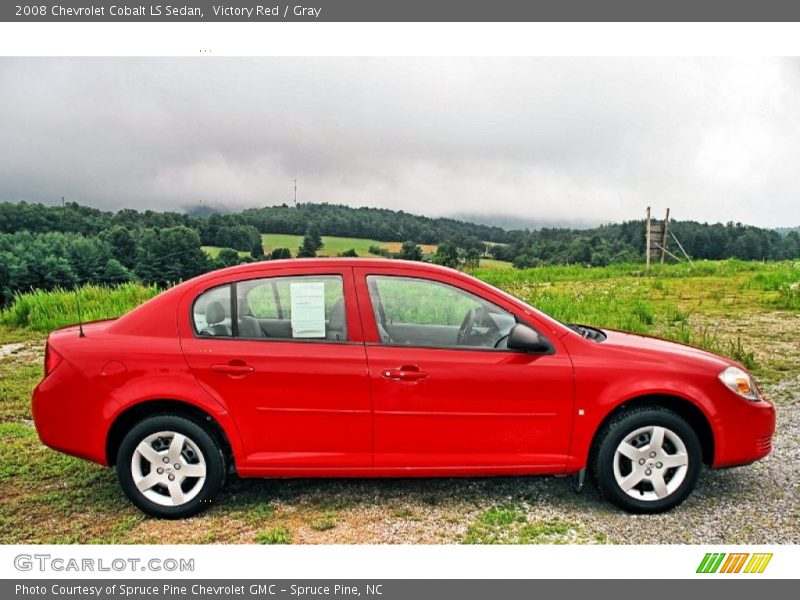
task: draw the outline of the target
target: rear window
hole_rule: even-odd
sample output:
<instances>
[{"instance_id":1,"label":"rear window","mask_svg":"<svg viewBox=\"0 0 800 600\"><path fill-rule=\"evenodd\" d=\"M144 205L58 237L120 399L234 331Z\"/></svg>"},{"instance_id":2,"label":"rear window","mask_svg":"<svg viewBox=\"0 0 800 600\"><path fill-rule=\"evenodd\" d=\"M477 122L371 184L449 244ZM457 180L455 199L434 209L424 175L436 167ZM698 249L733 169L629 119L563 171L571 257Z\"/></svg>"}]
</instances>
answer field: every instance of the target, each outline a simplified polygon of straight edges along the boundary
<instances>
[{"instance_id":1,"label":"rear window","mask_svg":"<svg viewBox=\"0 0 800 600\"><path fill-rule=\"evenodd\" d=\"M310 340L347 341L347 329L342 277L337 275L313 275L309 276L277 277L242 281L206 291L196 299L193 311L195 327L199 335L217 337L234 337L247 339ZM218 303L226 307L221 311Z\"/></svg>"},{"instance_id":2,"label":"rear window","mask_svg":"<svg viewBox=\"0 0 800 600\"><path fill-rule=\"evenodd\" d=\"M224 285L206 291L197 298L193 306L193 316L195 328L199 335L219 337L232 337L231 304L231 285Z\"/></svg>"}]
</instances>

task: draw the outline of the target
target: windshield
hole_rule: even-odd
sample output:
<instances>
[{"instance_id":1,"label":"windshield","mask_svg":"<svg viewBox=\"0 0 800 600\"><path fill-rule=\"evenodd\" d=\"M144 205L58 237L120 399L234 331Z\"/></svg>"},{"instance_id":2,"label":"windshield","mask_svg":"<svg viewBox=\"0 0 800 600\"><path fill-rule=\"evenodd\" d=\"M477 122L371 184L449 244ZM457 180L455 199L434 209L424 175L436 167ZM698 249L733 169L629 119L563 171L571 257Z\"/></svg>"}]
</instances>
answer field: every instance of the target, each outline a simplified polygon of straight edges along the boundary
<instances>
[{"instance_id":1,"label":"windshield","mask_svg":"<svg viewBox=\"0 0 800 600\"><path fill-rule=\"evenodd\" d=\"M536 308L519 298L499 288L469 275L468 276L484 285L488 286L498 294L517 304L522 304L525 310L542 318L554 322L586 339L601 342L608 338L606 334L600 329L586 325L573 323L566 323Z\"/></svg>"}]
</instances>

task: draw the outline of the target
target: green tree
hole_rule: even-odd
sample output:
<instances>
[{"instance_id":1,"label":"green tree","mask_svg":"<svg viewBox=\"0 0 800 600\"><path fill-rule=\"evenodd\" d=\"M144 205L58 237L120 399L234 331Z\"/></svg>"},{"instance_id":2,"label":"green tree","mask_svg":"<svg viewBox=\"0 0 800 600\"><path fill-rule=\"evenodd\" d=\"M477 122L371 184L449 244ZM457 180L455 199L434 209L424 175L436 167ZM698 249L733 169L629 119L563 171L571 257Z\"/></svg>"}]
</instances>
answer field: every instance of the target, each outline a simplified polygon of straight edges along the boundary
<instances>
[{"instance_id":1,"label":"green tree","mask_svg":"<svg viewBox=\"0 0 800 600\"><path fill-rule=\"evenodd\" d=\"M78 279L71 267L69 261L61 257L47 256L42 259L40 268L43 278L44 287L49 288L53 288L57 287L68 288L74 287L78 283Z\"/></svg>"},{"instance_id":2,"label":"green tree","mask_svg":"<svg viewBox=\"0 0 800 600\"><path fill-rule=\"evenodd\" d=\"M380 246L372 244L368 248L368 252L373 255L378 256L389 257L390 254L388 250Z\"/></svg>"},{"instance_id":3,"label":"green tree","mask_svg":"<svg viewBox=\"0 0 800 600\"><path fill-rule=\"evenodd\" d=\"M800 257L800 233L797 231L790 231L785 237L783 244L783 257L785 258L794 259Z\"/></svg>"},{"instance_id":4,"label":"green tree","mask_svg":"<svg viewBox=\"0 0 800 600\"><path fill-rule=\"evenodd\" d=\"M304 236L302 245L298 248L297 257L299 258L316 257L316 248L313 239L308 236Z\"/></svg>"},{"instance_id":5,"label":"green tree","mask_svg":"<svg viewBox=\"0 0 800 600\"><path fill-rule=\"evenodd\" d=\"M28 290L34 288L36 283L35 275L32 271L27 261L23 258L19 258L9 265L9 287L13 290Z\"/></svg>"},{"instance_id":6,"label":"green tree","mask_svg":"<svg viewBox=\"0 0 800 600\"><path fill-rule=\"evenodd\" d=\"M571 263L590 264L592 251L590 242L585 238L575 238L570 244L568 253L567 262Z\"/></svg>"},{"instance_id":7,"label":"green tree","mask_svg":"<svg viewBox=\"0 0 800 600\"><path fill-rule=\"evenodd\" d=\"M236 224L223 226L216 230L216 234L214 238L209 240L209 245L228 247L243 251L249 251L256 243L260 243L261 238L259 232L254 227L246 225Z\"/></svg>"},{"instance_id":8,"label":"green tree","mask_svg":"<svg viewBox=\"0 0 800 600\"><path fill-rule=\"evenodd\" d=\"M209 267L207 254L202 250L199 235L196 230L181 225L161 230L161 236L168 265L174 265L166 270L171 278L167 281L178 281L188 279L207 271Z\"/></svg>"},{"instance_id":9,"label":"green tree","mask_svg":"<svg viewBox=\"0 0 800 600\"><path fill-rule=\"evenodd\" d=\"M513 257L509 257L508 246L500 244L496 244L489 247L488 251L491 257L496 260L508 260L513 259Z\"/></svg>"},{"instance_id":10,"label":"green tree","mask_svg":"<svg viewBox=\"0 0 800 600\"><path fill-rule=\"evenodd\" d=\"M358 255L355 249L351 248L351 249L346 250L338 254L338 256L343 257L358 257Z\"/></svg>"},{"instance_id":11,"label":"green tree","mask_svg":"<svg viewBox=\"0 0 800 600\"><path fill-rule=\"evenodd\" d=\"M13 291L10 284L11 280L11 265L18 260L11 252L5 251L0 251L0 306L3 306L13 295Z\"/></svg>"},{"instance_id":12,"label":"green tree","mask_svg":"<svg viewBox=\"0 0 800 600\"><path fill-rule=\"evenodd\" d=\"M406 260L421 261L423 256L422 249L416 242L409 240L403 242L399 255L399 258Z\"/></svg>"},{"instance_id":13,"label":"green tree","mask_svg":"<svg viewBox=\"0 0 800 600\"><path fill-rule=\"evenodd\" d=\"M145 282L165 285L188 279L208 270L209 266L208 257L201 248L199 235L196 230L181 225L162 229L147 229L142 232L136 254L136 273Z\"/></svg>"},{"instance_id":14,"label":"green tree","mask_svg":"<svg viewBox=\"0 0 800 600\"><path fill-rule=\"evenodd\" d=\"M237 251L231 248L221 248L216 258L215 265L219 268L230 267L239 264L239 255Z\"/></svg>"},{"instance_id":15,"label":"green tree","mask_svg":"<svg viewBox=\"0 0 800 600\"><path fill-rule=\"evenodd\" d=\"M473 246L466 251L464 260L465 266L471 268L475 268L479 267L480 262L481 252L479 248Z\"/></svg>"},{"instance_id":16,"label":"green tree","mask_svg":"<svg viewBox=\"0 0 800 600\"><path fill-rule=\"evenodd\" d=\"M433 259L434 263L452 268L457 268L460 262L458 250L457 246L452 241L445 241L439 245Z\"/></svg>"},{"instance_id":17,"label":"green tree","mask_svg":"<svg viewBox=\"0 0 800 600\"><path fill-rule=\"evenodd\" d=\"M319 231L316 224L312 223L308 228L304 236L302 244L298 249L297 255L299 258L314 257L316 256L316 252L321 246L321 240L319 235Z\"/></svg>"},{"instance_id":18,"label":"green tree","mask_svg":"<svg viewBox=\"0 0 800 600\"><path fill-rule=\"evenodd\" d=\"M108 260L102 273L102 282L108 284L118 284L130 281L134 278L133 273L128 269L119 261L115 257Z\"/></svg>"},{"instance_id":19,"label":"green tree","mask_svg":"<svg viewBox=\"0 0 800 600\"><path fill-rule=\"evenodd\" d=\"M149 283L167 283L162 277L164 257L161 254L161 248L159 238L158 230L152 229L145 229L140 235L136 253L136 257L134 270L138 277L143 281Z\"/></svg>"},{"instance_id":20,"label":"green tree","mask_svg":"<svg viewBox=\"0 0 800 600\"><path fill-rule=\"evenodd\" d=\"M312 241L314 246L314 250L318 250L322 248L323 244L320 232L318 225L313 221L308 227L305 235L309 237Z\"/></svg>"},{"instance_id":21,"label":"green tree","mask_svg":"<svg viewBox=\"0 0 800 600\"><path fill-rule=\"evenodd\" d=\"M270 260L286 259L290 259L292 257L291 252L289 248L276 248L272 250L269 256Z\"/></svg>"},{"instance_id":22,"label":"green tree","mask_svg":"<svg viewBox=\"0 0 800 600\"><path fill-rule=\"evenodd\" d=\"M251 257L257 260L264 260L265 255L262 243L259 237L259 241L254 244L250 252Z\"/></svg>"},{"instance_id":23,"label":"green tree","mask_svg":"<svg viewBox=\"0 0 800 600\"><path fill-rule=\"evenodd\" d=\"M111 256L110 247L98 238L89 238L78 235L70 235L63 240L68 262L70 268L78 279L78 283L102 283L101 277L102 271L107 261Z\"/></svg>"},{"instance_id":24,"label":"green tree","mask_svg":"<svg viewBox=\"0 0 800 600\"><path fill-rule=\"evenodd\" d=\"M120 264L129 269L133 267L135 263L136 241L133 235L129 229L120 225L116 225L105 232L104 238L110 247L112 257L117 260Z\"/></svg>"},{"instance_id":25,"label":"green tree","mask_svg":"<svg viewBox=\"0 0 800 600\"><path fill-rule=\"evenodd\" d=\"M514 257L513 262L514 267L518 269L522 269L534 267L538 266L540 263L539 259L529 254L524 254Z\"/></svg>"}]
</instances>

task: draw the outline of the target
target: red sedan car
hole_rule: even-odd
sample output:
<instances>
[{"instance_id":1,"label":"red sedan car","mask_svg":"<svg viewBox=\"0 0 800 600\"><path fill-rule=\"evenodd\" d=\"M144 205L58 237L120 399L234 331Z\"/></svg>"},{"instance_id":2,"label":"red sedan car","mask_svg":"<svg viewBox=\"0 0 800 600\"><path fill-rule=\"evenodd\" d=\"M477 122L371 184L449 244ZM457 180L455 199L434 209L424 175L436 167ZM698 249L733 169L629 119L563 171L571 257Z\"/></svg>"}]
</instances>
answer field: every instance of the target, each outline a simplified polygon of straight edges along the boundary
<instances>
[{"instance_id":1,"label":"red sedan car","mask_svg":"<svg viewBox=\"0 0 800 600\"><path fill-rule=\"evenodd\" d=\"M97 322L52 332L47 342L44 378L33 393L33 414L39 436L49 447L105 465L116 465L121 486L133 503L152 516L182 518L208 507L233 471L241 477L388 477L574 474L581 481L587 467L605 498L633 512L659 512L676 506L691 493L703 463L715 468L747 464L769 454L776 413L741 364L695 348L655 338L562 323L495 288L463 273L423 263L388 260L330 258L261 262L216 271L175 286L117 320Z\"/></svg>"}]
</instances>

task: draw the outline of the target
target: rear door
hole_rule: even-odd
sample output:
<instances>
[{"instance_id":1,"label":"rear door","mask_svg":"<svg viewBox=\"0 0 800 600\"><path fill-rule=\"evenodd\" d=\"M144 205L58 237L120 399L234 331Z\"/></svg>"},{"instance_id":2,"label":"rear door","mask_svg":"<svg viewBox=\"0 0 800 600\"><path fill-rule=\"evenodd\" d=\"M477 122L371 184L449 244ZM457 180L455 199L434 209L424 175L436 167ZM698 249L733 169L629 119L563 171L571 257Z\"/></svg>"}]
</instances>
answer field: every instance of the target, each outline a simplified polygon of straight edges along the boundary
<instances>
[{"instance_id":1,"label":"rear door","mask_svg":"<svg viewBox=\"0 0 800 600\"><path fill-rule=\"evenodd\" d=\"M239 428L246 451L246 465L252 468L289 469L363 467L371 465L372 451L371 405L365 352L350 268L332 269L285 268L266 277L252 277L208 283L192 294L181 317L192 321L182 336L183 352L193 372L205 389L227 407Z\"/></svg>"},{"instance_id":2,"label":"rear door","mask_svg":"<svg viewBox=\"0 0 800 600\"><path fill-rule=\"evenodd\" d=\"M502 345L509 330L519 319L499 295L489 300L481 296L478 288L427 271L411 272L403 270L355 268L367 344L367 352L374 407L375 467L420 468L431 471L508 472L556 471L565 466L572 423L573 381L571 360L557 339L550 339L557 351L550 355L535 355L506 350Z\"/></svg>"}]
</instances>

